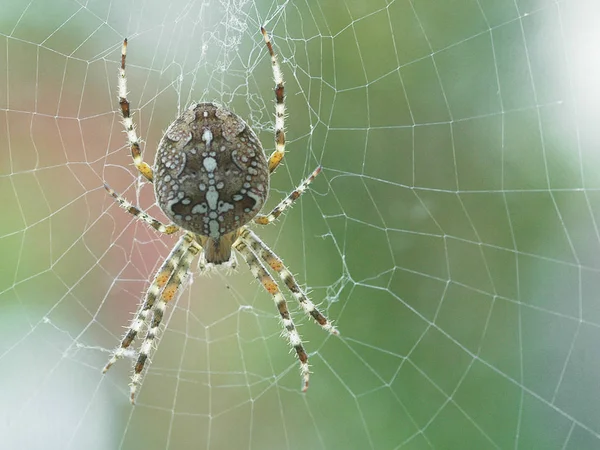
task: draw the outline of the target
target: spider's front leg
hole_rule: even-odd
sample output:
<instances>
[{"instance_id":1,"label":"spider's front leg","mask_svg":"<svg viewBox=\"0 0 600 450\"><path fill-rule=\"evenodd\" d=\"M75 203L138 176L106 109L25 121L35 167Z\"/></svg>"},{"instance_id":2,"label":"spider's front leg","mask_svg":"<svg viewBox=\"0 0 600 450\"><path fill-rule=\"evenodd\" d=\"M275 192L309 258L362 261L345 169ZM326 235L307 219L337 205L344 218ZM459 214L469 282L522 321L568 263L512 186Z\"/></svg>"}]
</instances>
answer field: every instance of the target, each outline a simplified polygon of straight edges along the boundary
<instances>
[{"instance_id":1,"label":"spider's front leg","mask_svg":"<svg viewBox=\"0 0 600 450\"><path fill-rule=\"evenodd\" d=\"M307 391L309 384L309 378L310 374L308 362L308 356L305 350L300 336L296 328L287 306L287 303L276 282L256 256L248 245L242 239L238 239L234 245L235 249L240 252L250 269L253 275L261 284L268 293L272 296L280 315L282 325L284 329L284 333L289 343L294 349L300 362L300 370L303 381L302 392Z\"/></svg>"},{"instance_id":2,"label":"spider's front leg","mask_svg":"<svg viewBox=\"0 0 600 450\"><path fill-rule=\"evenodd\" d=\"M159 332L166 308L168 303L172 301L176 296L185 279L192 261L201 249L200 245L196 242L192 235L187 234L182 237L182 242L184 242L185 250L179 260L174 259L172 263L174 269L167 283L158 297L156 303L152 309L152 321L148 329L144 340L141 344L137 360L134 366L134 371L130 385L130 398L132 403L134 403L136 392L142 381L142 372L153 348L154 343Z\"/></svg>"},{"instance_id":3,"label":"spider's front leg","mask_svg":"<svg viewBox=\"0 0 600 450\"><path fill-rule=\"evenodd\" d=\"M177 268L183 257L189 250L191 243L190 239L187 235L183 235L169 254L156 274L150 286L147 291L145 298L129 327L119 346L113 353L110 359L104 368L103 373L107 372L113 364L123 357L126 351L146 322L163 288L171 278L174 272Z\"/></svg>"},{"instance_id":4,"label":"spider's front leg","mask_svg":"<svg viewBox=\"0 0 600 450\"><path fill-rule=\"evenodd\" d=\"M307 315L311 316L323 329L333 335L339 335L339 331L335 328L326 316L322 314L319 310L300 287L289 269L285 266L283 262L255 233L248 229L244 229L240 236L256 255L260 256L264 262L268 264L271 269L277 272L283 282L296 299L301 307Z\"/></svg>"}]
</instances>

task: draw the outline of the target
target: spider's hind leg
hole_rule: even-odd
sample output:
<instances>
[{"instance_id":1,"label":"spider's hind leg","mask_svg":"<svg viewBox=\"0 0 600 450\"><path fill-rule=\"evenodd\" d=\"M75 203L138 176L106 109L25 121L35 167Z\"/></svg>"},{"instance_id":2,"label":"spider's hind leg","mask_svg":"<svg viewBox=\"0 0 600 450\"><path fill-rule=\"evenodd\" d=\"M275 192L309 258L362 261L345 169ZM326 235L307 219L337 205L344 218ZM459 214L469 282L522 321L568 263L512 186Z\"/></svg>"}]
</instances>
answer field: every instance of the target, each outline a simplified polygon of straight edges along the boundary
<instances>
[{"instance_id":1,"label":"spider's hind leg","mask_svg":"<svg viewBox=\"0 0 600 450\"><path fill-rule=\"evenodd\" d=\"M281 162L285 153L285 129L284 131L285 119L284 86L283 75L272 46L272 44L267 32L262 26L261 31L271 58L273 75L276 85L275 89L276 103L275 136L275 140L276 148L269 158L269 172L273 172Z\"/></svg>"},{"instance_id":2,"label":"spider's hind leg","mask_svg":"<svg viewBox=\"0 0 600 450\"><path fill-rule=\"evenodd\" d=\"M135 165L138 170L148 181L153 182L153 170L142 158L140 146L140 140L136 133L134 124L130 114L130 105L127 96L127 81L125 69L126 63L127 39L124 39L122 47L121 62L121 66L119 72L118 93L120 106L123 118L123 125L124 125L133 160Z\"/></svg>"}]
</instances>

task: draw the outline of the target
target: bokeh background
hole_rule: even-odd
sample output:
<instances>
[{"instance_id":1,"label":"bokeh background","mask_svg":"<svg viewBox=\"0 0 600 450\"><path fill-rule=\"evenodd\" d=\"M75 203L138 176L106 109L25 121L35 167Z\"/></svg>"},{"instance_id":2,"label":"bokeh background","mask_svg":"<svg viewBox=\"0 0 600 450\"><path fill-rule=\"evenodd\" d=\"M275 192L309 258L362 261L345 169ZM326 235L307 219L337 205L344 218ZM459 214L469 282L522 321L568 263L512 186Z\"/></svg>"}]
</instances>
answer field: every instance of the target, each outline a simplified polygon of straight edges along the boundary
<instances>
[{"instance_id":1,"label":"bokeh background","mask_svg":"<svg viewBox=\"0 0 600 450\"><path fill-rule=\"evenodd\" d=\"M600 175L599 6L593 2L458 0L298 1L82 1L4 0L0 6L0 205L0 439L5 449L594 449L600 447ZM328 336L306 319L289 298L308 349L313 372L309 392L301 394L297 363L282 340L273 302L243 266L236 272L194 276L168 315L168 324L134 408L127 401L131 360L122 361L103 376L101 372L151 279L176 239L159 236L118 208L102 187L104 181L156 216L163 217L153 202L152 188L137 176L130 159L118 111L117 76L122 38L129 37L128 72L129 96L148 163L164 130L191 101L217 101L230 106L256 129L268 153L273 149L274 98L270 63L259 29L263 24L272 34L286 82L288 152L284 165L274 174L270 207L320 164L324 171L297 205L276 224L257 231L282 257L343 334L338 338Z\"/></svg>"}]
</instances>

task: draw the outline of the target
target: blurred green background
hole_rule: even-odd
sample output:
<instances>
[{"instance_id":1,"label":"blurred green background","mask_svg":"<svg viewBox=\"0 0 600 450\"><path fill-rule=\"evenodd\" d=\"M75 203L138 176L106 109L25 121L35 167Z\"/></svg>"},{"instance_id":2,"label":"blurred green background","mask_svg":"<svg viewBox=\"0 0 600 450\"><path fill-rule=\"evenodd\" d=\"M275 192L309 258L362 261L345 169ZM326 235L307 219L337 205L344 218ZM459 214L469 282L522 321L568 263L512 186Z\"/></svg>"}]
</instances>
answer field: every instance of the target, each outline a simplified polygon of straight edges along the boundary
<instances>
[{"instance_id":1,"label":"blurred green background","mask_svg":"<svg viewBox=\"0 0 600 450\"><path fill-rule=\"evenodd\" d=\"M591 449L600 448L600 276L599 77L600 7L590 2L405 1L246 2L196 1L4 1L0 10L0 186L0 382L0 440L6 449ZM269 154L273 147L274 96L270 63L259 29L262 24L271 32L286 82L288 155L272 180L271 207L320 163L324 172L280 223L256 231L277 251L341 331L341 338L327 336L289 300L308 349L313 372L309 392L301 394L297 363L282 338L272 301L243 266L234 274L218 272L194 279L171 310L167 326L134 408L127 402L131 360L122 361L103 377L101 372L152 277L176 240L159 236L118 208L102 187L103 180L159 218L151 187L139 180L131 162L118 112L117 75L122 38L129 37L128 71L129 96L148 163L166 126L192 101L217 101L229 106L253 125Z\"/></svg>"}]
</instances>

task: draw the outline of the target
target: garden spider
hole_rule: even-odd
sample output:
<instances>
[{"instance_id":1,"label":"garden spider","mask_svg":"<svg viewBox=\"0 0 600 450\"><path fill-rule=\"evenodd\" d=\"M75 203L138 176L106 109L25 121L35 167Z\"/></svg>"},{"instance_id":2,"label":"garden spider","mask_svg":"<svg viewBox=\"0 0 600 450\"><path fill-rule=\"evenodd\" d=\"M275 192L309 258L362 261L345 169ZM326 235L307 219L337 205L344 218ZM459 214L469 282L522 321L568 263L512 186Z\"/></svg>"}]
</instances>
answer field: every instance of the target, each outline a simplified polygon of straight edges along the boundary
<instances>
[{"instance_id":1,"label":"garden spider","mask_svg":"<svg viewBox=\"0 0 600 450\"><path fill-rule=\"evenodd\" d=\"M260 27L271 59L276 95L275 150L267 161L260 142L251 128L239 117L224 107L214 103L194 103L169 126L159 144L153 168L143 161L138 137L130 113L125 70L127 39L123 41L118 90L120 107L134 164L143 177L153 184L157 205L173 223L165 225L133 205L105 184L105 188L121 207L159 232L170 235L180 231L184 232L153 278L143 301L119 346L103 369L104 374L126 351L143 328L147 329L134 366L130 389L130 397L132 404L142 380L142 372L152 350L168 303L175 298L195 256L200 254L199 269L204 271L208 264L220 265L233 261L232 248L239 252L255 277L273 298L281 319L284 334L295 351L299 360L304 392L308 388L309 378L308 357L278 285L261 260L277 273L304 311L329 333L337 335L338 331L310 300L281 260L247 225L250 221L262 225L270 224L303 193L320 171L320 167L266 215L259 213L268 195L270 174L278 167L285 154L284 118L285 114L283 77L267 32Z\"/></svg>"}]
</instances>

